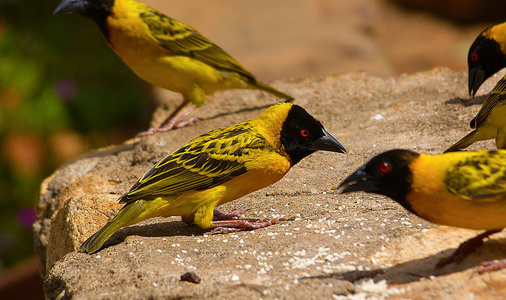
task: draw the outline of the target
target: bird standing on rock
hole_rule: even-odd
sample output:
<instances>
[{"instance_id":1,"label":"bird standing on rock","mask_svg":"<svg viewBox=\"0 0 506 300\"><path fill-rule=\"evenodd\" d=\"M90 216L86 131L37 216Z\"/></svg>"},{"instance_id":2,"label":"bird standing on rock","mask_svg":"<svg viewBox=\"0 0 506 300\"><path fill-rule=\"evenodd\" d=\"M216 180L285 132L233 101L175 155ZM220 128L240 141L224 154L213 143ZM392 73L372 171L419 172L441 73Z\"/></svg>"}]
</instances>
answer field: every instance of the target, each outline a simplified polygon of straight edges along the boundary
<instances>
[{"instance_id":1,"label":"bird standing on rock","mask_svg":"<svg viewBox=\"0 0 506 300\"><path fill-rule=\"evenodd\" d=\"M461 244L453 255L442 260L438 263L437 267L442 267L452 262L457 262L463 259L483 243L483 239L492 234L499 232L506 227L506 150L466 152L455 152L438 155L419 154L408 150L392 150L383 153L373 158L342 182L338 189L343 193L362 191L384 195L393 199L409 211L424 219L437 224L487 231ZM506 258L500 261L485 263L479 271L480 273L505 268L506 264Z\"/></svg>"},{"instance_id":2,"label":"bird standing on rock","mask_svg":"<svg viewBox=\"0 0 506 300\"><path fill-rule=\"evenodd\" d=\"M495 138L497 149L506 149L506 74L496 85L486 99L476 116L470 121L470 127L475 129L446 150L444 152L450 152L465 148L477 141Z\"/></svg>"},{"instance_id":3,"label":"bird standing on rock","mask_svg":"<svg viewBox=\"0 0 506 300\"><path fill-rule=\"evenodd\" d=\"M486 79L505 67L506 67L506 22L504 22L487 28L479 34L471 46L468 53L468 74L469 78L468 86L470 96L474 97L478 89Z\"/></svg>"},{"instance_id":4,"label":"bird standing on rock","mask_svg":"<svg viewBox=\"0 0 506 300\"><path fill-rule=\"evenodd\" d=\"M202 134L160 161L140 178L129 191L119 198L119 202L126 204L111 221L85 241L80 248L81 252L93 253L99 250L108 238L122 227L156 216L182 216L182 220L187 223L193 223L202 228L222 228L225 232L264 227L277 223L279 220L251 222L244 220L229 220L238 213L222 214L214 211L215 207L233 200L277 182L300 160L318 150L346 153L344 147L325 130L319 121L314 118L301 107L290 103L280 103L267 109L257 117L241 123Z\"/></svg>"},{"instance_id":5,"label":"bird standing on rock","mask_svg":"<svg viewBox=\"0 0 506 300\"><path fill-rule=\"evenodd\" d=\"M247 89L260 90L289 101L295 100L294 98L275 89L266 84L259 81L237 61L222 49L210 41L193 28L185 24L164 15L160 12L142 3L131 0L63 0L54 12L55 15L67 13L80 14L95 21L109 45L117 54L139 77L156 86L182 94L183 102L162 124L159 129L152 129L144 134L149 134L191 124L193 120L183 121L184 117L190 114L194 109L202 106L206 100L206 95L218 90L231 89Z\"/></svg>"}]
</instances>

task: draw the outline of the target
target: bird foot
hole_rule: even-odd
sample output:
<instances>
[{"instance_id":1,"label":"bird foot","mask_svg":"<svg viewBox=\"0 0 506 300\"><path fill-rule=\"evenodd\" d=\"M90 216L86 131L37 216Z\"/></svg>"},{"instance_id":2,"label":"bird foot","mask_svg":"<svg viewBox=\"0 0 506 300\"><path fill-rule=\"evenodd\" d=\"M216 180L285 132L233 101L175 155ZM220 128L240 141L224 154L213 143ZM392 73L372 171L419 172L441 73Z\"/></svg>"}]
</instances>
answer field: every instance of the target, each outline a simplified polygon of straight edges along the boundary
<instances>
[{"instance_id":1,"label":"bird foot","mask_svg":"<svg viewBox=\"0 0 506 300\"><path fill-rule=\"evenodd\" d=\"M214 221L223 220L229 220L231 219L239 216L246 211L246 207L248 206L243 206L243 207L236 209L231 210L226 213L222 213L216 209L215 209L213 213L214 215L213 219Z\"/></svg>"},{"instance_id":2,"label":"bird foot","mask_svg":"<svg viewBox=\"0 0 506 300\"><path fill-rule=\"evenodd\" d=\"M246 220L229 220L213 221L212 226L210 227L214 227L213 233L228 233L246 230L252 230L267 227L278 223L285 219L276 219L272 220L261 220L253 222Z\"/></svg>"},{"instance_id":3,"label":"bird foot","mask_svg":"<svg viewBox=\"0 0 506 300\"><path fill-rule=\"evenodd\" d=\"M485 262L481 264L480 263L479 269L477 272L480 274L496 271L506 268L506 259L501 259L503 260L497 260Z\"/></svg>"},{"instance_id":4,"label":"bird foot","mask_svg":"<svg viewBox=\"0 0 506 300\"><path fill-rule=\"evenodd\" d=\"M191 126L195 125L195 123L199 122L199 119L197 118L190 118L189 120L181 121L177 123L172 127L175 128L182 128L187 126Z\"/></svg>"},{"instance_id":5,"label":"bird foot","mask_svg":"<svg viewBox=\"0 0 506 300\"><path fill-rule=\"evenodd\" d=\"M161 127L157 128L151 128L148 130L137 134L137 136L143 137L151 135L157 133L166 132L176 128L181 128L194 125L195 123L199 121L197 118L191 118L191 119L172 123L171 121L167 124Z\"/></svg>"},{"instance_id":6,"label":"bird foot","mask_svg":"<svg viewBox=\"0 0 506 300\"><path fill-rule=\"evenodd\" d=\"M477 248L483 244L483 239L488 236L495 233L501 230L494 230L492 231L488 231L481 234L464 242L457 248L453 254L447 257L443 258L436 264L436 268L441 268L451 263L456 262L456 263L460 262L470 254L476 250Z\"/></svg>"},{"instance_id":7,"label":"bird foot","mask_svg":"<svg viewBox=\"0 0 506 300\"><path fill-rule=\"evenodd\" d=\"M169 130L171 129L167 129L163 130L162 128L150 128L149 130L142 132L138 133L137 136L142 137L148 136L157 133L164 132Z\"/></svg>"}]
</instances>

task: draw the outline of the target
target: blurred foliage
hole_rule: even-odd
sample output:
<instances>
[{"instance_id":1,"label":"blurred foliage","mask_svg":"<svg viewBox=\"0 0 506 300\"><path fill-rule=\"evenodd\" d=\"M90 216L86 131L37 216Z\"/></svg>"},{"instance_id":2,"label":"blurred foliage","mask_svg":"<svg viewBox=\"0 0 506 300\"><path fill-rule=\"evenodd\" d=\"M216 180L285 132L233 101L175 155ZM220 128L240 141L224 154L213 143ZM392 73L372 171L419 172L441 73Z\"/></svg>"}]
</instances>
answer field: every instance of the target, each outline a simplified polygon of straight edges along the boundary
<instances>
[{"instance_id":1,"label":"blurred foliage","mask_svg":"<svg viewBox=\"0 0 506 300\"><path fill-rule=\"evenodd\" d=\"M106 44L95 24L89 20L76 15L60 16L51 15L60 1L0 0L0 143L2 147L0 151L0 271L33 254L33 238L31 228L37 203L40 183L62 163L89 149L121 141L146 128L150 110L146 87L123 63Z\"/></svg>"}]
</instances>

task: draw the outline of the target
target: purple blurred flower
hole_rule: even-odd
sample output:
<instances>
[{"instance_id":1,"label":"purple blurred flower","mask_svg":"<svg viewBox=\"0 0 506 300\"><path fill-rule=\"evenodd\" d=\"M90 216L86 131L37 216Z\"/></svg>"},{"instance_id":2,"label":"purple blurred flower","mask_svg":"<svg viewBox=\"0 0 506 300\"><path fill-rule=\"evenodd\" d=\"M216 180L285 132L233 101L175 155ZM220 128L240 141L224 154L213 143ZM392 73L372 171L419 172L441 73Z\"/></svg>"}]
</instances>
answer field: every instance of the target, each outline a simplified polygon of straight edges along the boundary
<instances>
[{"instance_id":1,"label":"purple blurred flower","mask_svg":"<svg viewBox=\"0 0 506 300\"><path fill-rule=\"evenodd\" d=\"M55 92L57 93L59 97L65 101L69 101L73 99L77 93L77 87L72 80L68 79L60 79L54 86Z\"/></svg>"},{"instance_id":2,"label":"purple blurred flower","mask_svg":"<svg viewBox=\"0 0 506 300\"><path fill-rule=\"evenodd\" d=\"M26 228L31 229L32 225L35 221L36 219L37 213L35 208L23 208L18 211L17 216L18 222L20 223L22 227Z\"/></svg>"}]
</instances>

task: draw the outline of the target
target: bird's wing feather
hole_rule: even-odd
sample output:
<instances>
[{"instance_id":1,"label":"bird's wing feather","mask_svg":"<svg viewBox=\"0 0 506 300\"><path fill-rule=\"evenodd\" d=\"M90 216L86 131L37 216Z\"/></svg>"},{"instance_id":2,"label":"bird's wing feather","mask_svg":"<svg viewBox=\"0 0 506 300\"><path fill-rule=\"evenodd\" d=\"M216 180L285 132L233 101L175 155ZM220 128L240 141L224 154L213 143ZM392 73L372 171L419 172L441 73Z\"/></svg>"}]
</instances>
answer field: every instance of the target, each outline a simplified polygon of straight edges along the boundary
<instances>
[{"instance_id":1,"label":"bird's wing feather","mask_svg":"<svg viewBox=\"0 0 506 300\"><path fill-rule=\"evenodd\" d=\"M255 133L244 126L237 125L231 130L219 129L200 136L166 157L159 162L141 177L128 192L118 200L122 203L128 203L140 199L149 200L157 197L178 194L192 190L202 190L214 187L235 177L248 172L248 162L255 159L264 151L274 151L268 142L259 134Z\"/></svg>"},{"instance_id":2,"label":"bird's wing feather","mask_svg":"<svg viewBox=\"0 0 506 300\"><path fill-rule=\"evenodd\" d=\"M471 128L478 128L486 119L490 114L493 108L500 102L504 101L506 98L506 74L496 85L493 89L490 94L486 99L480 110L476 116L471 123Z\"/></svg>"},{"instance_id":3,"label":"bird's wing feather","mask_svg":"<svg viewBox=\"0 0 506 300\"><path fill-rule=\"evenodd\" d=\"M506 163L506 153L493 152L489 155L475 156L461 161L457 164L452 165L447 171L445 178L445 183L449 191L466 199L485 199L489 198L492 202L494 198L506 196Z\"/></svg>"},{"instance_id":4,"label":"bird's wing feather","mask_svg":"<svg viewBox=\"0 0 506 300\"><path fill-rule=\"evenodd\" d=\"M245 77L248 81L256 81L255 77L249 72L238 62L221 48L210 41L193 28L183 23L166 16L154 9L149 9L139 15L148 27L153 37L157 40L159 44L173 55L179 55L191 57L196 59L218 69L238 73Z\"/></svg>"}]
</instances>

